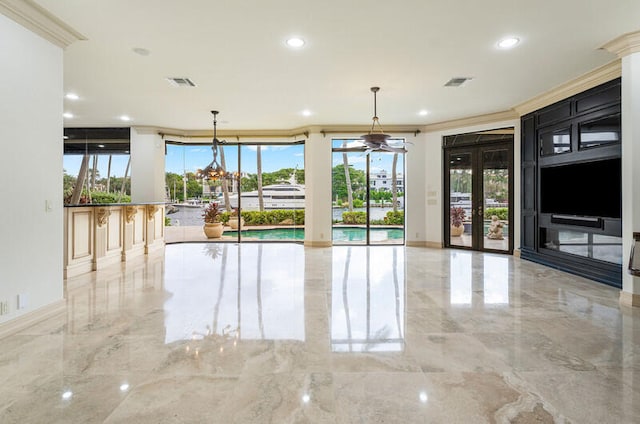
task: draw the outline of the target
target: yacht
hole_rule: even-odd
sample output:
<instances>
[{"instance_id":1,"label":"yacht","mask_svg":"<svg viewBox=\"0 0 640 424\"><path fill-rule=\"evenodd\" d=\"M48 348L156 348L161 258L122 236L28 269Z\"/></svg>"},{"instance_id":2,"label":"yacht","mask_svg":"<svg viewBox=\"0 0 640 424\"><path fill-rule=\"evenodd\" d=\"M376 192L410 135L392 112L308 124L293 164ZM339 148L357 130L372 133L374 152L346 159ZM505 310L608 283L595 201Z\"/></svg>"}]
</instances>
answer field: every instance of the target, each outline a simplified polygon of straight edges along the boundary
<instances>
[{"instance_id":1,"label":"yacht","mask_svg":"<svg viewBox=\"0 0 640 424\"><path fill-rule=\"evenodd\" d=\"M304 209L305 201L305 186L297 184L275 184L262 187L264 210L275 209ZM259 205L258 190L247 192L243 192L240 197L241 209L246 211L251 210L259 210ZM229 201L232 208L238 208L238 193L229 194Z\"/></svg>"}]
</instances>

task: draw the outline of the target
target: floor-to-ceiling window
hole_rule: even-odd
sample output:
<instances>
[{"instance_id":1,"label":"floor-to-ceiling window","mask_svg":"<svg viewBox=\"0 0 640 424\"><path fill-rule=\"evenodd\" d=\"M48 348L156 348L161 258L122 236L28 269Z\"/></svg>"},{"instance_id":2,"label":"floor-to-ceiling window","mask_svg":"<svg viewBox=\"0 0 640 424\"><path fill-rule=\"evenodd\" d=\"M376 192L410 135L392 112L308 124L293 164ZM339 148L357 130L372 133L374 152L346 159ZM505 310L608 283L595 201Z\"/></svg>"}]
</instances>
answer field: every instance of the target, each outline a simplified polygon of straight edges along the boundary
<instances>
[{"instance_id":1,"label":"floor-to-ceiling window","mask_svg":"<svg viewBox=\"0 0 640 424\"><path fill-rule=\"evenodd\" d=\"M70 128L65 130L63 163L64 175L64 204L112 203L125 203L130 202L131 187L130 172L130 155L129 128L116 128L94 129Z\"/></svg>"},{"instance_id":2,"label":"floor-to-ceiling window","mask_svg":"<svg viewBox=\"0 0 640 424\"><path fill-rule=\"evenodd\" d=\"M227 178L215 180L198 178L198 171L212 161L211 144L185 144L168 142L166 150L166 180L167 196L172 205L167 214L167 242L200 241L291 241L303 242L304 238L304 213L305 197L304 174L304 143L224 143L218 146L217 161L226 171ZM207 239L202 230L204 209L211 203L217 203L221 212L220 219L225 227L221 238Z\"/></svg>"},{"instance_id":3,"label":"floor-to-ceiling window","mask_svg":"<svg viewBox=\"0 0 640 424\"><path fill-rule=\"evenodd\" d=\"M368 150L359 140L334 139L332 143L333 154L332 165L332 215L333 225L332 238L334 244L404 244L404 206L405 202L404 155L400 153Z\"/></svg>"}]
</instances>

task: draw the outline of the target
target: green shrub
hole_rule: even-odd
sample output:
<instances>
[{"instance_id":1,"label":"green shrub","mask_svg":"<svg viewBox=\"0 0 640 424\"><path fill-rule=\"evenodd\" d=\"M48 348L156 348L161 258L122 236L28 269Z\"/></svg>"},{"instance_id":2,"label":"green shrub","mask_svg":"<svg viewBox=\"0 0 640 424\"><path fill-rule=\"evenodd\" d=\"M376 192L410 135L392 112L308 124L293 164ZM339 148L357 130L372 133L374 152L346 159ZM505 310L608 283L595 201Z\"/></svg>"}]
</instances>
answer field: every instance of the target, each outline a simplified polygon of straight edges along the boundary
<instances>
[{"instance_id":1,"label":"green shrub","mask_svg":"<svg viewBox=\"0 0 640 424\"><path fill-rule=\"evenodd\" d=\"M91 198L92 204L99 204L122 203L130 203L131 199L129 195L124 195L119 199L120 195L118 193L96 192L91 192Z\"/></svg>"},{"instance_id":2,"label":"green shrub","mask_svg":"<svg viewBox=\"0 0 640 424\"><path fill-rule=\"evenodd\" d=\"M364 204L363 200L359 199L354 199L353 202L353 206L356 208L361 208L365 205Z\"/></svg>"},{"instance_id":3,"label":"green shrub","mask_svg":"<svg viewBox=\"0 0 640 424\"><path fill-rule=\"evenodd\" d=\"M404 212L402 211L388 211L385 217L384 218L384 223L390 225L404 225Z\"/></svg>"},{"instance_id":4,"label":"green shrub","mask_svg":"<svg viewBox=\"0 0 640 424\"><path fill-rule=\"evenodd\" d=\"M506 207L497 207L493 208L486 208L484 212L484 215L485 219L490 219L494 215L498 216L499 221L500 220L507 220L508 218L508 208Z\"/></svg>"},{"instance_id":5,"label":"green shrub","mask_svg":"<svg viewBox=\"0 0 640 424\"><path fill-rule=\"evenodd\" d=\"M171 218L166 216L164 218L164 225L167 226L171 226Z\"/></svg>"},{"instance_id":6,"label":"green shrub","mask_svg":"<svg viewBox=\"0 0 640 424\"><path fill-rule=\"evenodd\" d=\"M366 224L366 212L362 211L357 211L355 212L343 212L342 216L344 225L345 224Z\"/></svg>"},{"instance_id":7,"label":"green shrub","mask_svg":"<svg viewBox=\"0 0 640 424\"><path fill-rule=\"evenodd\" d=\"M257 226L262 225L287 225L287 222L291 222L291 225L304 225L304 221L305 217L304 210L270 210L268 211L242 211L241 215L245 222L245 225ZM220 214L220 219L223 224L227 224L231 214L228 212L224 212Z\"/></svg>"}]
</instances>

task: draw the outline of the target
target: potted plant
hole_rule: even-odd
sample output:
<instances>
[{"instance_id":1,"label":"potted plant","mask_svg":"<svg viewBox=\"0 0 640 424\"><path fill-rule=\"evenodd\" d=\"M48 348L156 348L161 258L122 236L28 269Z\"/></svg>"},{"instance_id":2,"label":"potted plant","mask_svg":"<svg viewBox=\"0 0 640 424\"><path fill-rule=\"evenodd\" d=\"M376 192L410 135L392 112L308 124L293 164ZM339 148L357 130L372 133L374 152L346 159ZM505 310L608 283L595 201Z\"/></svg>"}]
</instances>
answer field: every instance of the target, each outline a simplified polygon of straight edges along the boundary
<instances>
[{"instance_id":1,"label":"potted plant","mask_svg":"<svg viewBox=\"0 0 640 424\"><path fill-rule=\"evenodd\" d=\"M233 208L230 214L229 220L228 223L229 227L235 230L240 226L244 226L244 220L241 215L238 208Z\"/></svg>"},{"instance_id":2,"label":"potted plant","mask_svg":"<svg viewBox=\"0 0 640 424\"><path fill-rule=\"evenodd\" d=\"M204 220L204 229L205 235L209 238L221 238L223 231L223 226L220 217L221 212L218 204L212 201L204 210L202 216Z\"/></svg>"},{"instance_id":3,"label":"potted plant","mask_svg":"<svg viewBox=\"0 0 640 424\"><path fill-rule=\"evenodd\" d=\"M452 207L450 210L450 215L451 229L450 234L452 237L456 237L461 236L464 232L464 226L463 222L466 216L464 209L460 207Z\"/></svg>"}]
</instances>

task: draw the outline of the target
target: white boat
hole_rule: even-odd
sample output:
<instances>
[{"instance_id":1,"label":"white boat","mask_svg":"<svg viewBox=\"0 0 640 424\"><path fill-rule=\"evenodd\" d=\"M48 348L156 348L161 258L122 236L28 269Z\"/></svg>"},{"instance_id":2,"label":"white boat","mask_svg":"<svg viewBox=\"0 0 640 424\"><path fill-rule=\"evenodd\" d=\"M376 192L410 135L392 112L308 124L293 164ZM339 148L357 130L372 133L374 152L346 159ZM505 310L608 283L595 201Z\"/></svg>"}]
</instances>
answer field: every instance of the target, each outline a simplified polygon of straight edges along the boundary
<instances>
[{"instance_id":1,"label":"white boat","mask_svg":"<svg viewBox=\"0 0 640 424\"><path fill-rule=\"evenodd\" d=\"M264 186L262 191L263 195L263 204L265 210L282 209L304 209L305 201L305 186L299 184L282 183ZM240 202L241 209L246 211L253 210L259 210L259 205L258 190L241 193ZM229 195L229 201L232 208L238 208L238 194L234 193Z\"/></svg>"}]
</instances>

